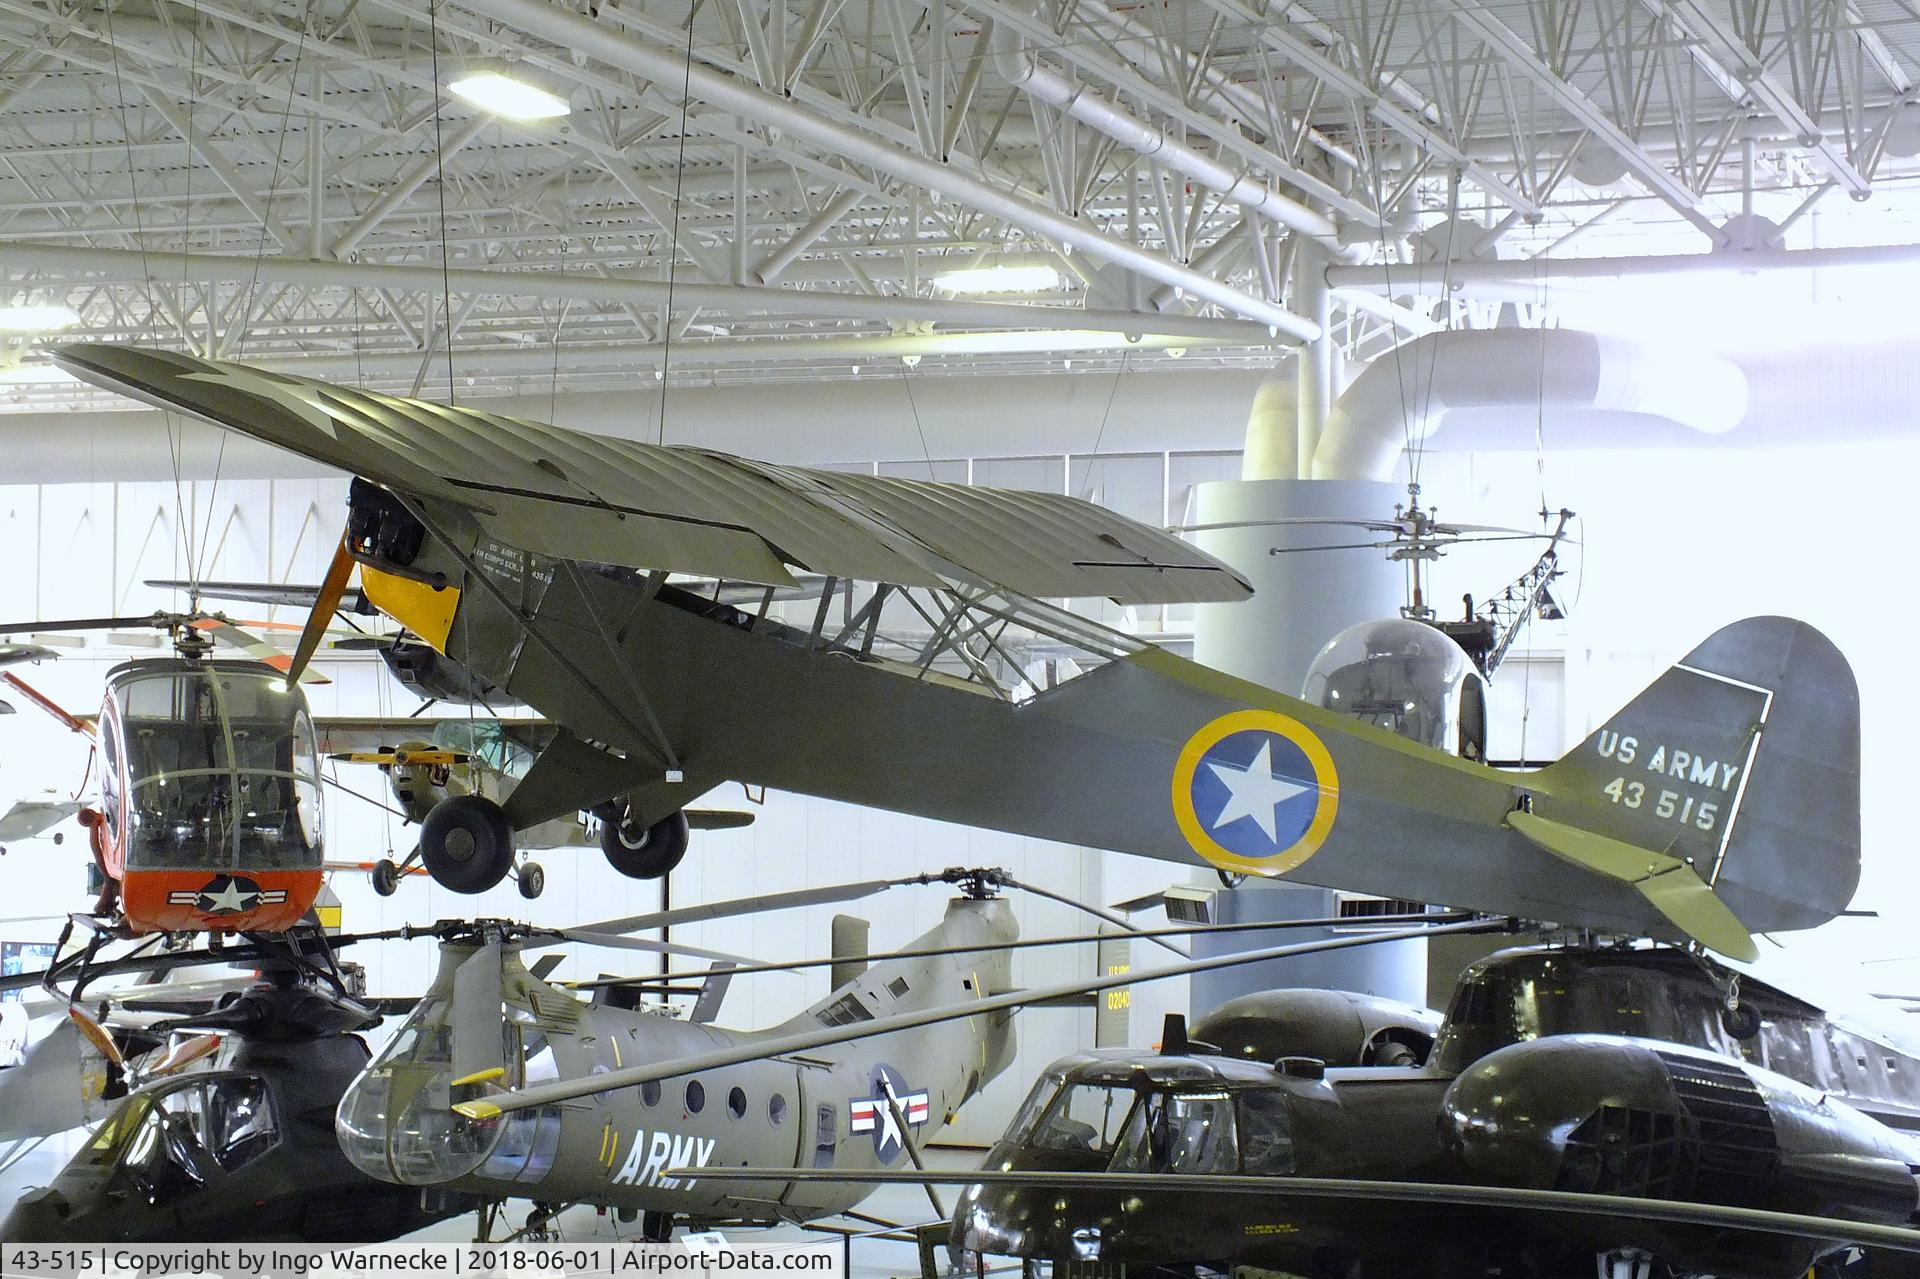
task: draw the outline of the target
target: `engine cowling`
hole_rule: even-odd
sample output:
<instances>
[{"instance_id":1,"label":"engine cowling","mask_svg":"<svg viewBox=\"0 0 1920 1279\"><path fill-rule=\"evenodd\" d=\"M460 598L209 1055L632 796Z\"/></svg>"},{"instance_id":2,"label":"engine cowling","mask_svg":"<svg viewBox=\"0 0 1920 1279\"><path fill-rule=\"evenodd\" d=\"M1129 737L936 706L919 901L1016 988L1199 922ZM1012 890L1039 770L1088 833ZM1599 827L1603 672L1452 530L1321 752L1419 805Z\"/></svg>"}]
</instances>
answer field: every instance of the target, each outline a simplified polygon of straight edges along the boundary
<instances>
[{"instance_id":1,"label":"engine cowling","mask_svg":"<svg viewBox=\"0 0 1920 1279\"><path fill-rule=\"evenodd\" d=\"M1605 1035L1565 1035L1511 1045L1488 1055L1458 1076L1443 1098L1443 1135L1473 1180L1488 1184L1716 1203L1890 1224L1911 1224L1920 1196L1914 1173L1920 1145L1831 1096L1760 1068L1706 1052L1660 1042ZM1687 1231L1649 1227L1670 1242L1689 1238Z\"/></svg>"}]
</instances>

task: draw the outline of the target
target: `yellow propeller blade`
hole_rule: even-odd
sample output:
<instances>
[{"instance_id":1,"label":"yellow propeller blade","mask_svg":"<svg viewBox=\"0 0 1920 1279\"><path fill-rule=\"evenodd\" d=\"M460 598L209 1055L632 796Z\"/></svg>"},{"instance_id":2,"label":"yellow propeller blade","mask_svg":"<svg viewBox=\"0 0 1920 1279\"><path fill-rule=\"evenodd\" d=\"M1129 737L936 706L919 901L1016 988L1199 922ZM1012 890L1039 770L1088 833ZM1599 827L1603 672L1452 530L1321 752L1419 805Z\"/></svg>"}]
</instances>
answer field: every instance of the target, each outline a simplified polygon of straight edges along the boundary
<instances>
[{"instance_id":1,"label":"yellow propeller blade","mask_svg":"<svg viewBox=\"0 0 1920 1279\"><path fill-rule=\"evenodd\" d=\"M355 566L344 534L320 587L313 606L296 647L288 673L290 683L298 680L317 650L328 629L331 620L343 597Z\"/></svg>"}]
</instances>

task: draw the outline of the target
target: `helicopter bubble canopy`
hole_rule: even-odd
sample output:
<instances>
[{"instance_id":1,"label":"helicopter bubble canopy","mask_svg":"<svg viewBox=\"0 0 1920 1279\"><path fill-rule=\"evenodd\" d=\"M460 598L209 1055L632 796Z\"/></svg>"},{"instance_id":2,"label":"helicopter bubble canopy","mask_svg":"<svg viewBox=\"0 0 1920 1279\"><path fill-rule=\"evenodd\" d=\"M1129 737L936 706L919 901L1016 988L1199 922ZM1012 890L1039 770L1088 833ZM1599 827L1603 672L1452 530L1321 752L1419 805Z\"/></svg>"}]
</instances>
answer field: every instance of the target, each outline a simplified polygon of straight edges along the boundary
<instances>
[{"instance_id":1,"label":"helicopter bubble canopy","mask_svg":"<svg viewBox=\"0 0 1920 1279\"><path fill-rule=\"evenodd\" d=\"M207 660L191 657L139 659L109 671L100 722L102 819L93 836L108 874L120 883L123 915L134 931L278 931L294 926L312 904L324 873L322 806L316 737L304 697L277 668L261 662Z\"/></svg>"},{"instance_id":2,"label":"helicopter bubble canopy","mask_svg":"<svg viewBox=\"0 0 1920 1279\"><path fill-rule=\"evenodd\" d=\"M1317 652L1302 690L1305 701L1382 728L1420 744L1476 760L1484 758L1486 682L1462 647L1441 631L1409 618L1388 618L1359 623L1339 633Z\"/></svg>"},{"instance_id":3,"label":"helicopter bubble canopy","mask_svg":"<svg viewBox=\"0 0 1920 1279\"><path fill-rule=\"evenodd\" d=\"M455 1020L454 975L475 950L451 945L442 947L441 968L427 994L392 1039L348 1089L337 1109L335 1127L341 1150L358 1169L376 1179L402 1185L443 1185L470 1175L497 1181L540 1182L551 1171L558 1152L561 1122L558 1106L536 1107L486 1119L472 1119L453 1109L454 1104L500 1090L556 1081L560 1076L556 1055L535 1011L536 983L512 949L503 956L499 1006L465 1010L469 1016L500 1018L503 1072L493 1079L458 1080L454 1075Z\"/></svg>"}]
</instances>

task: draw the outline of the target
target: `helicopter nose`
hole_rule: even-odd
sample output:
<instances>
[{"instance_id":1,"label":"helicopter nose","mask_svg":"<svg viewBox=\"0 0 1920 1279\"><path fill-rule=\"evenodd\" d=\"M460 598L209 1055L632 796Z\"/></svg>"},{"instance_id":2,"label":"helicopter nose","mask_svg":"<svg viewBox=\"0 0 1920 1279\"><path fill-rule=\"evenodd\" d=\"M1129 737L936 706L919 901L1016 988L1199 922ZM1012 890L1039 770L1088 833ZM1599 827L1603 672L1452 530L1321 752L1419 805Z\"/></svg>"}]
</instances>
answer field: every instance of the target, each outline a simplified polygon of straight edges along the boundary
<instances>
[{"instance_id":1,"label":"helicopter nose","mask_svg":"<svg viewBox=\"0 0 1920 1279\"><path fill-rule=\"evenodd\" d=\"M0 1238L10 1242L48 1242L69 1240L75 1237L67 1223L72 1214L71 1206L64 1195L54 1189L43 1188L30 1191L19 1199L13 1209L0 1224Z\"/></svg>"}]
</instances>

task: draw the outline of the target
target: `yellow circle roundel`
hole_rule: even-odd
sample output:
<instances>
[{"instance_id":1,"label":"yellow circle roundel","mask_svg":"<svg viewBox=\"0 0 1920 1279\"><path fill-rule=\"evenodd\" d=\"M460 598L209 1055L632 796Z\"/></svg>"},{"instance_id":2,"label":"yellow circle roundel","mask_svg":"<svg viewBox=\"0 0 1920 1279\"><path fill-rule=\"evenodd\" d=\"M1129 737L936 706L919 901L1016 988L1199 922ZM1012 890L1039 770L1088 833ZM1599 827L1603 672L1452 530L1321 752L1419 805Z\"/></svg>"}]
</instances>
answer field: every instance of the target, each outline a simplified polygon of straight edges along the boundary
<instances>
[{"instance_id":1,"label":"yellow circle roundel","mask_svg":"<svg viewBox=\"0 0 1920 1279\"><path fill-rule=\"evenodd\" d=\"M1317 851L1333 826L1338 802L1338 781L1333 759L1321 741L1303 723L1277 712L1249 708L1218 717L1194 733L1180 753L1171 778L1171 801L1177 823L1192 848L1210 864L1225 870L1268 876L1283 874L1301 865Z\"/></svg>"}]
</instances>

